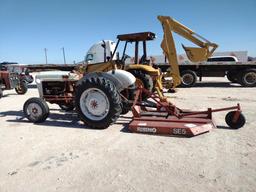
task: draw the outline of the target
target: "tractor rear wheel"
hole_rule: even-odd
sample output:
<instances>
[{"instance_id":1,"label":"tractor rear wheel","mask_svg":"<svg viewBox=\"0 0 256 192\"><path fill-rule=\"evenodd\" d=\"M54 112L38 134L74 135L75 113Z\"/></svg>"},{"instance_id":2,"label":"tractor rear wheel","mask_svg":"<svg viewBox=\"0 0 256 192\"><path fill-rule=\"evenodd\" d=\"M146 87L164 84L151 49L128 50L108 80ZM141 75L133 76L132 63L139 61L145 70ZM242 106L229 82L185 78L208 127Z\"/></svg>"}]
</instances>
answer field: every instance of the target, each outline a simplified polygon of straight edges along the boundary
<instances>
[{"instance_id":1,"label":"tractor rear wheel","mask_svg":"<svg viewBox=\"0 0 256 192\"><path fill-rule=\"evenodd\" d=\"M106 128L115 122L120 115L121 111L121 99L119 94L114 84L108 79L104 77L91 77L87 78L86 76L78 82L76 87L75 106L78 114L80 118L88 127L97 129L101 129Z\"/></svg>"},{"instance_id":2,"label":"tractor rear wheel","mask_svg":"<svg viewBox=\"0 0 256 192\"><path fill-rule=\"evenodd\" d=\"M21 81L17 87L15 89L16 93L22 95L26 93L28 89L27 87L27 83L25 81Z\"/></svg>"},{"instance_id":3,"label":"tractor rear wheel","mask_svg":"<svg viewBox=\"0 0 256 192\"><path fill-rule=\"evenodd\" d=\"M47 104L43 99L34 97L29 99L24 103L23 110L24 114L26 118L30 121L34 123L40 123L45 121L49 115L49 108Z\"/></svg>"},{"instance_id":4,"label":"tractor rear wheel","mask_svg":"<svg viewBox=\"0 0 256 192\"><path fill-rule=\"evenodd\" d=\"M132 70L128 72L132 73L135 76L136 80L135 84L136 88L141 86L141 87L146 89L151 92L153 91L153 80L150 75L147 74L142 71L138 70ZM143 94L142 96L143 100L147 99L147 95Z\"/></svg>"},{"instance_id":5,"label":"tractor rear wheel","mask_svg":"<svg viewBox=\"0 0 256 192\"><path fill-rule=\"evenodd\" d=\"M146 89L150 91L154 90L153 89L153 81L151 77L149 77L151 76L145 73L142 72L144 71L136 70L130 70L132 71L128 71L130 72L135 76L136 80L135 85L137 86L135 87L141 86Z\"/></svg>"}]
</instances>

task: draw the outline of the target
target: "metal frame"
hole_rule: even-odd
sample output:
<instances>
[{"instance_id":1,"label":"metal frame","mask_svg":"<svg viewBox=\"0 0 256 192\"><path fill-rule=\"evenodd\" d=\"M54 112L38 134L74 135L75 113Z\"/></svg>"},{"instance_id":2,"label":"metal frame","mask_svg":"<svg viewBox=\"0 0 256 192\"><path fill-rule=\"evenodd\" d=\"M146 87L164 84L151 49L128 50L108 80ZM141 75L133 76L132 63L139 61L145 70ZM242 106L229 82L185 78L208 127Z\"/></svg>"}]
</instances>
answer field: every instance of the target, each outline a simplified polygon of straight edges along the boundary
<instances>
[{"instance_id":1,"label":"metal frame","mask_svg":"<svg viewBox=\"0 0 256 192\"><path fill-rule=\"evenodd\" d=\"M63 104L68 104L74 102L74 89L73 91L69 90L70 85L71 86L74 88L76 86L74 86L77 81L71 80L70 81L67 77L63 77L63 80L60 82L63 82L65 87L64 91L64 95L63 96L59 95L48 95L44 94L44 90L42 93L43 94L42 97L47 101L50 103ZM42 90L43 88L43 81L42 83ZM51 81L49 82L53 82L55 81Z\"/></svg>"}]
</instances>

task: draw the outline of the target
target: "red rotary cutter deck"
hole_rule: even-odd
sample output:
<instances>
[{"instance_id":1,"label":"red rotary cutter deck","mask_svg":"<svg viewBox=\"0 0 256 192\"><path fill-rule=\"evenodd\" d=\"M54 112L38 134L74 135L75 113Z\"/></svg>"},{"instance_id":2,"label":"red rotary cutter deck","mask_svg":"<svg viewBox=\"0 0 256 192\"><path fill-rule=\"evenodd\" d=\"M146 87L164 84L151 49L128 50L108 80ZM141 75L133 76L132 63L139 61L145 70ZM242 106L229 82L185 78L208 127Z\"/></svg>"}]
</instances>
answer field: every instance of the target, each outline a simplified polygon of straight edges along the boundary
<instances>
[{"instance_id":1,"label":"red rotary cutter deck","mask_svg":"<svg viewBox=\"0 0 256 192\"><path fill-rule=\"evenodd\" d=\"M229 127L233 129L237 129L241 127L245 124L245 119L241 111L239 103L235 106L226 108L214 109L209 108L205 111L193 111L183 110L178 108L174 105L165 99L161 99L157 94L149 92L149 91L143 88L139 88L136 93L134 102L132 107L133 117L132 121L129 125L129 129L131 132L142 133L156 134L165 135L178 135L191 137L197 135L207 132L217 127L212 118L212 113L221 111L234 110L227 113L225 120ZM142 101L142 94L146 94L150 100Z\"/></svg>"}]
</instances>

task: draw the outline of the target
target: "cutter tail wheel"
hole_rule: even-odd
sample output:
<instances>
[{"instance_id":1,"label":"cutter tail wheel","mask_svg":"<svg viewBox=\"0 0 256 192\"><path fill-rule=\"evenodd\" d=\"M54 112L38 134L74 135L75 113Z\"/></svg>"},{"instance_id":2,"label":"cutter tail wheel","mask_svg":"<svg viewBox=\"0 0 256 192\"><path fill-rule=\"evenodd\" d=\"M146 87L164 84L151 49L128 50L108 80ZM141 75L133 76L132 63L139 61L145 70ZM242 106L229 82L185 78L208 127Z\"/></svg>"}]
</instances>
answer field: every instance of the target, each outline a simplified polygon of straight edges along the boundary
<instances>
[{"instance_id":1,"label":"cutter tail wheel","mask_svg":"<svg viewBox=\"0 0 256 192\"><path fill-rule=\"evenodd\" d=\"M91 77L89 78L85 77L77 83L75 102L77 111L80 118L88 127L97 129L101 129L106 128L117 120L121 112L121 101L120 96L115 86L111 81L106 78L102 77Z\"/></svg>"},{"instance_id":2,"label":"cutter tail wheel","mask_svg":"<svg viewBox=\"0 0 256 192\"><path fill-rule=\"evenodd\" d=\"M243 127L246 122L245 116L242 113L238 111L231 111L229 112L228 112L225 118L225 120L228 126L233 129L238 129L242 127Z\"/></svg>"},{"instance_id":3,"label":"cutter tail wheel","mask_svg":"<svg viewBox=\"0 0 256 192\"><path fill-rule=\"evenodd\" d=\"M40 98L34 98L36 97L28 99L24 104L23 109L23 110L25 117L30 121L34 123L39 123L44 122L47 118L49 114L49 108L47 104L44 100Z\"/></svg>"}]
</instances>

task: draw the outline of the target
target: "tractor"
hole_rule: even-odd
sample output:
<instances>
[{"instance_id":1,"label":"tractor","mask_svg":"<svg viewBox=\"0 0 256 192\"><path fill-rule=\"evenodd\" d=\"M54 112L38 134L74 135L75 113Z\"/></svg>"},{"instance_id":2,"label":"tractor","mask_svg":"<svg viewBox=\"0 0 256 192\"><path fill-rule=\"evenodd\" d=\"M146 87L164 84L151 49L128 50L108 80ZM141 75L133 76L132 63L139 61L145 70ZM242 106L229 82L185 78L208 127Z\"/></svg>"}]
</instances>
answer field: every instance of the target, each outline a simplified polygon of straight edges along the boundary
<instances>
[{"instance_id":1,"label":"tractor","mask_svg":"<svg viewBox=\"0 0 256 192\"><path fill-rule=\"evenodd\" d=\"M27 100L24 104L23 109L26 118L32 122L36 123L40 123L45 121L49 115L49 108L46 102L59 105L62 110L69 111L75 108L80 120L84 122L86 126L97 129L106 128L117 120L118 116L126 109L124 97L121 92L125 89L133 88L135 81L135 77L127 71L112 69L105 72L86 72L82 74L76 71L72 72L60 71L55 71L41 72L37 74L35 79L39 93L39 98L34 97Z\"/></svg>"},{"instance_id":2,"label":"tractor","mask_svg":"<svg viewBox=\"0 0 256 192\"><path fill-rule=\"evenodd\" d=\"M6 90L16 89L15 90L18 95L19 94L25 94L27 91L27 84L32 82L33 81L33 77L26 72L27 73L20 73L16 71L13 71L9 70L5 63L0 63L0 99L3 95L3 91Z\"/></svg>"}]
</instances>

